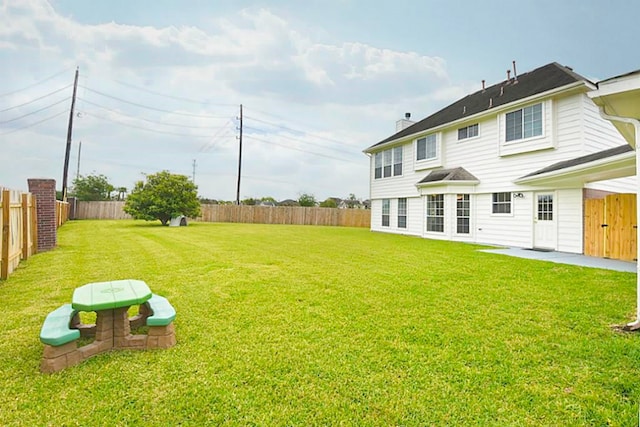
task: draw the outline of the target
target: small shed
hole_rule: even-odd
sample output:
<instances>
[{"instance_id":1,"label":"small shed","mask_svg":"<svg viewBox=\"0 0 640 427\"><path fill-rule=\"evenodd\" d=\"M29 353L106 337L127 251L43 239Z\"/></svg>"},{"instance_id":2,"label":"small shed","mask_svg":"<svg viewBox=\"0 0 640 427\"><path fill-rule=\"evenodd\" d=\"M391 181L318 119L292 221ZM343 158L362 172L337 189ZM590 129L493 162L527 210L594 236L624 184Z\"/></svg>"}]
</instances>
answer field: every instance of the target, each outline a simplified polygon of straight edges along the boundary
<instances>
[{"instance_id":1,"label":"small shed","mask_svg":"<svg viewBox=\"0 0 640 427\"><path fill-rule=\"evenodd\" d=\"M173 227L182 226L187 226L187 218L183 215L179 215L181 216L173 217L170 221L170 222L169 226Z\"/></svg>"}]
</instances>

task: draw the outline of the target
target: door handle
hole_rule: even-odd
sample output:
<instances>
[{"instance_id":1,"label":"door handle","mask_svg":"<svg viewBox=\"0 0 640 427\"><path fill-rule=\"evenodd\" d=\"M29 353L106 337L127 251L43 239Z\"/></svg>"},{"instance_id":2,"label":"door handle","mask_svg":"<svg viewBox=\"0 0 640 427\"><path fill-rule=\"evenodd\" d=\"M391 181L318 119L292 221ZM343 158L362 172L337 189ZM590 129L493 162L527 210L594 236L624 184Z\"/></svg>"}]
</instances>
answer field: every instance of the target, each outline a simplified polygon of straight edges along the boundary
<instances>
[{"instance_id":1,"label":"door handle","mask_svg":"<svg viewBox=\"0 0 640 427\"><path fill-rule=\"evenodd\" d=\"M608 227L608 224L601 224L601 227L605 228L603 227Z\"/></svg>"}]
</instances>

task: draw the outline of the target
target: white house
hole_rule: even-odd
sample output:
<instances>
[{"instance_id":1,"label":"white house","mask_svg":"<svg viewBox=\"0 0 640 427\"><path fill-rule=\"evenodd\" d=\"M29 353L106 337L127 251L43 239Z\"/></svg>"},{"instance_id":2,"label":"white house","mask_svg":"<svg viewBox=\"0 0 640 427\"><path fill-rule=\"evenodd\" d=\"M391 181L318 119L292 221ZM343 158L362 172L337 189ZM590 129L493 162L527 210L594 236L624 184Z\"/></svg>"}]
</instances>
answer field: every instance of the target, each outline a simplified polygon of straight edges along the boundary
<instances>
[{"instance_id":1,"label":"white house","mask_svg":"<svg viewBox=\"0 0 640 427\"><path fill-rule=\"evenodd\" d=\"M602 117L612 122L628 143L635 148L636 156L636 162L640 161L640 151L638 147L640 143L640 69L629 73L602 81L597 83L597 90L590 92L589 95L598 106ZM637 309L635 321L627 324L626 329L631 330L640 330L640 274L637 274ZM636 198L636 209L637 215L636 224L640 223L640 201ZM640 177L636 175L636 185L640 187ZM637 259L640 259L640 245L637 249ZM640 228L636 227L638 235L640 242Z\"/></svg>"},{"instance_id":2,"label":"white house","mask_svg":"<svg viewBox=\"0 0 640 427\"><path fill-rule=\"evenodd\" d=\"M370 157L371 230L407 234L431 238L583 253L583 202L587 198L613 192L636 192L633 176L635 172L635 153L612 124L601 117L597 106L587 94L595 90L597 86L568 67L552 63L520 75L508 73L506 80L478 91L415 123L407 117L397 123L396 133L364 150Z\"/></svg>"}]
</instances>

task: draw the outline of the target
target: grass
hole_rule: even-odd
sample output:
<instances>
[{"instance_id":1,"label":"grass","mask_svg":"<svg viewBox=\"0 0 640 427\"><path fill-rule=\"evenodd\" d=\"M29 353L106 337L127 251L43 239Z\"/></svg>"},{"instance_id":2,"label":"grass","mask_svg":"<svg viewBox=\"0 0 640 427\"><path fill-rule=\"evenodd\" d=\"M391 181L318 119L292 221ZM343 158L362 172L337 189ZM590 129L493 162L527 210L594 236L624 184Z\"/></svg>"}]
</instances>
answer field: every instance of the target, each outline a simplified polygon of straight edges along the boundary
<instances>
[{"instance_id":1,"label":"grass","mask_svg":"<svg viewBox=\"0 0 640 427\"><path fill-rule=\"evenodd\" d=\"M29 258L7 281L0 283L0 298L3 302L0 349L0 425L360 425L564 425L636 425L638 419L640 336L613 331L611 325L630 321L635 310L635 275L521 259L478 252L478 246L369 232L363 229L295 226L191 223L188 227L172 228L132 221L75 221L60 229L58 249ZM45 314L71 299L73 288L86 283L127 278L145 279L154 292L167 297L177 310L176 329L179 343L171 349L145 352L125 351L102 354L52 376L38 373L43 346L37 338Z\"/></svg>"}]
</instances>

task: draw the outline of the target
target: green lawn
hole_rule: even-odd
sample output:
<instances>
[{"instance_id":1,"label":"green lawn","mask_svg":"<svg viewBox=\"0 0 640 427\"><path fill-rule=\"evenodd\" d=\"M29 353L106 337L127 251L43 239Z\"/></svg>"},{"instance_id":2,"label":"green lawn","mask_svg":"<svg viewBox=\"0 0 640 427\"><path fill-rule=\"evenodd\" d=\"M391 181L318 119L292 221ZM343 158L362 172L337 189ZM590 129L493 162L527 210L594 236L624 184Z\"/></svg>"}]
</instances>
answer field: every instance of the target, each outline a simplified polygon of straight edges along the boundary
<instances>
[{"instance_id":1,"label":"green lawn","mask_svg":"<svg viewBox=\"0 0 640 427\"><path fill-rule=\"evenodd\" d=\"M29 258L0 288L4 308L0 325L0 425L279 425L527 425L532 426L637 425L640 394L640 335L615 332L610 326L631 320L635 311L635 275L528 260L478 252L478 246L375 233L362 229L300 226L191 223L188 227L172 228L135 221L75 221L60 228L58 249ZM154 292L167 297L177 310L176 329L178 344L172 349L142 352L126 351L102 354L52 376L39 373L43 346L37 337L45 314L71 299L73 289L84 283L128 278L145 280Z\"/></svg>"}]
</instances>

